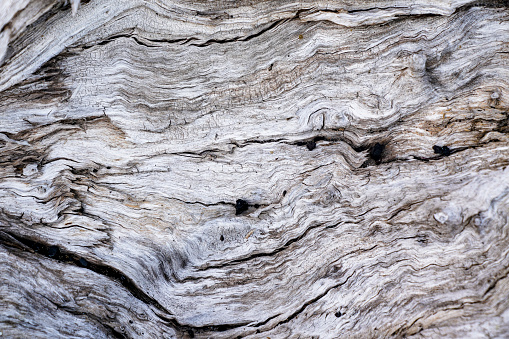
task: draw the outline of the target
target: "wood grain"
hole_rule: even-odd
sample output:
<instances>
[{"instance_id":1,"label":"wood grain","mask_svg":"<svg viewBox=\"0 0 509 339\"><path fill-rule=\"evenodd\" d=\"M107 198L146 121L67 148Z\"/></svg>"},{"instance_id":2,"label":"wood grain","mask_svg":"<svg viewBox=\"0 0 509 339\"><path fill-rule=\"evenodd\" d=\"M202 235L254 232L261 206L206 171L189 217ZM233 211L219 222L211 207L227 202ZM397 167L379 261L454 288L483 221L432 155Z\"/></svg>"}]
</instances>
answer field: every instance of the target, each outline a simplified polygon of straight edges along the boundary
<instances>
[{"instance_id":1,"label":"wood grain","mask_svg":"<svg viewBox=\"0 0 509 339\"><path fill-rule=\"evenodd\" d=\"M507 1L336 1L108 1L2 0L0 8L0 178L0 337L15 338L386 338L506 338L509 334L509 163L508 152L509 14Z\"/></svg>"}]
</instances>

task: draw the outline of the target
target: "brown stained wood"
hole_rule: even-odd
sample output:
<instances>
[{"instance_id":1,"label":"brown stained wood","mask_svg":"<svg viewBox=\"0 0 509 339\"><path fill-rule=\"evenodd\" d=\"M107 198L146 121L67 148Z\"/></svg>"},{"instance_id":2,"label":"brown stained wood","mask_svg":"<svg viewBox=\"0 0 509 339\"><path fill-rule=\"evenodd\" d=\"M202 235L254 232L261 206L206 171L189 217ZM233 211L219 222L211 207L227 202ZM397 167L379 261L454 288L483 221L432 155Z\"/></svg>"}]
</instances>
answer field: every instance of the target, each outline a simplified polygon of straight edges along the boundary
<instances>
[{"instance_id":1,"label":"brown stained wood","mask_svg":"<svg viewBox=\"0 0 509 339\"><path fill-rule=\"evenodd\" d=\"M0 338L403 338L504 338L509 336L509 164L508 150L509 14L507 1L267 1L91 1L3 0L0 10Z\"/></svg>"}]
</instances>

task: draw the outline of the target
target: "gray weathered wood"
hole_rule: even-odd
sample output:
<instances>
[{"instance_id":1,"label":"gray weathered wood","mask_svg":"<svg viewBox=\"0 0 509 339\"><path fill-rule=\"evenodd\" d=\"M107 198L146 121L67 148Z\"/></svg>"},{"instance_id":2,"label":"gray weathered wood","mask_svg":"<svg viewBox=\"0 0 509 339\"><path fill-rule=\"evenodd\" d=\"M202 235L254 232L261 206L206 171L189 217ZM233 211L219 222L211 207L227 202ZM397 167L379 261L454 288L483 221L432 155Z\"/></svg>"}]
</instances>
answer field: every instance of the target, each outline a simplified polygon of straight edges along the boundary
<instances>
[{"instance_id":1,"label":"gray weathered wood","mask_svg":"<svg viewBox=\"0 0 509 339\"><path fill-rule=\"evenodd\" d=\"M508 151L509 15L507 1L294 1L188 1L152 0L71 2L52 0L0 0L0 337L17 338L187 338L318 338L426 337L431 338L504 338L509 336L509 184Z\"/></svg>"}]
</instances>

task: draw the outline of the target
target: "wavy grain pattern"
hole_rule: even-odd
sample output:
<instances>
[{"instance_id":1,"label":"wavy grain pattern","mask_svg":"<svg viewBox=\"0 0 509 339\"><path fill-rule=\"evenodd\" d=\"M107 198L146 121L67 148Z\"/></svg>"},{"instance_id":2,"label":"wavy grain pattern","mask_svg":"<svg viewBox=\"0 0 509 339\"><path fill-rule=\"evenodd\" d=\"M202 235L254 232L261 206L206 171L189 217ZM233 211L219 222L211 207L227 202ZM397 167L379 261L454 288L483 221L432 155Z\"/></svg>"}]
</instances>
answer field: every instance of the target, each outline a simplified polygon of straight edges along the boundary
<instances>
[{"instance_id":1,"label":"wavy grain pattern","mask_svg":"<svg viewBox=\"0 0 509 339\"><path fill-rule=\"evenodd\" d=\"M0 322L0 336L11 338L386 338L506 338L509 334L509 124L509 3L505 1L364 1L182 1L160 0L107 1L6 0L0 1Z\"/></svg>"}]
</instances>

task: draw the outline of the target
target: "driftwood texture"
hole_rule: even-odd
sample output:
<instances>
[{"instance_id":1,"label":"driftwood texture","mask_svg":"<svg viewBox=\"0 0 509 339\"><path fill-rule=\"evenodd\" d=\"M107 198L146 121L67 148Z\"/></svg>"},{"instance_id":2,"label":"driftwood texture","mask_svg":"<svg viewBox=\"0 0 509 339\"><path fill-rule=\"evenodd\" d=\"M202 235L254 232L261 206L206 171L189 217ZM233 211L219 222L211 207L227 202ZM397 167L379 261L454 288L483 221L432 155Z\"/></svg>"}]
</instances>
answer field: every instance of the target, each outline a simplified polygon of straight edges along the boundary
<instances>
[{"instance_id":1,"label":"driftwood texture","mask_svg":"<svg viewBox=\"0 0 509 339\"><path fill-rule=\"evenodd\" d=\"M50 0L0 0L0 333L5 338L376 338L413 336L431 338L509 338L509 172L508 163L509 5L507 1L434 0L336 1L283 0L265 1L144 0L70 2Z\"/></svg>"}]
</instances>

